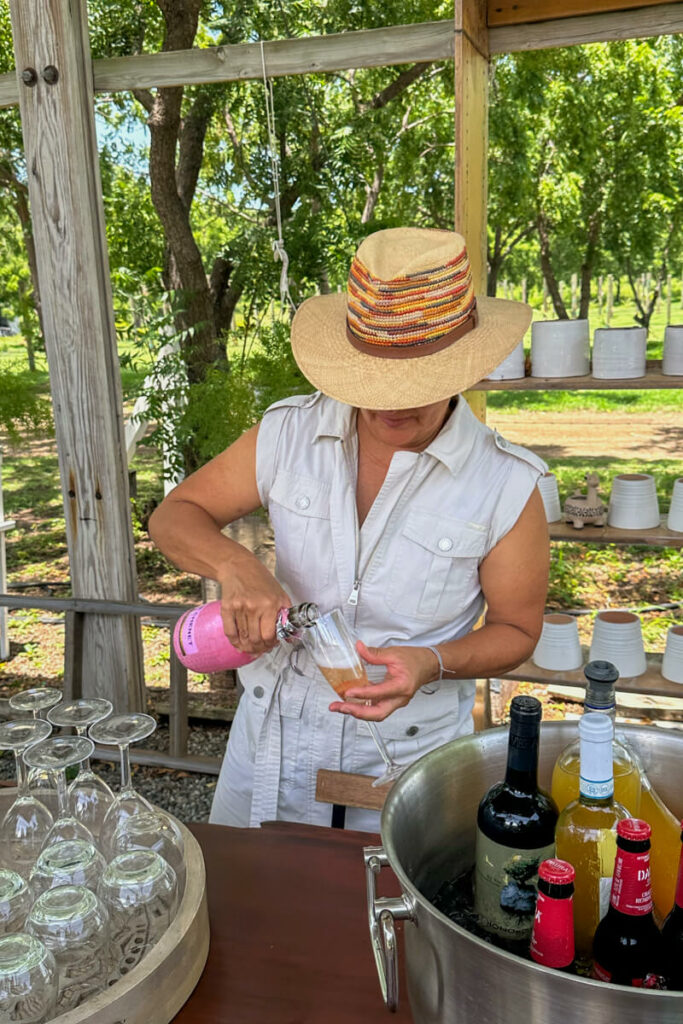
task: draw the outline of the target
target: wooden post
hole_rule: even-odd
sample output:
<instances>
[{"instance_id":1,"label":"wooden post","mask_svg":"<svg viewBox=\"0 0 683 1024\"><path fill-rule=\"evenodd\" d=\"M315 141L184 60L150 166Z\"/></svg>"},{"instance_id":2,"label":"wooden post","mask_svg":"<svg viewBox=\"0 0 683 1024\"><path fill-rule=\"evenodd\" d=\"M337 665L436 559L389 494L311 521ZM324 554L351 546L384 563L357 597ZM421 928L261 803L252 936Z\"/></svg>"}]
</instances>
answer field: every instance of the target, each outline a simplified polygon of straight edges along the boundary
<instances>
[{"instance_id":1,"label":"wooden post","mask_svg":"<svg viewBox=\"0 0 683 1024\"><path fill-rule=\"evenodd\" d=\"M85 0L11 0L10 6L28 184L51 383L73 596L133 602L137 597L137 584L124 443L122 398L113 313L93 109L93 86ZM140 626L134 617L85 615L83 626L83 694L109 697L118 712L145 707Z\"/></svg>"},{"instance_id":2,"label":"wooden post","mask_svg":"<svg viewBox=\"0 0 683 1024\"><path fill-rule=\"evenodd\" d=\"M4 506L1 477L2 461L2 454L0 450L0 593L6 593L7 582L6 571L6 549L5 532L15 527L14 520L4 520ZM0 661L6 661L10 654L10 643L7 629L8 619L8 610L5 606L0 611Z\"/></svg>"},{"instance_id":3,"label":"wooden post","mask_svg":"<svg viewBox=\"0 0 683 1024\"><path fill-rule=\"evenodd\" d=\"M670 325L671 321L672 295L672 276L669 272L667 276L666 287L666 325Z\"/></svg>"},{"instance_id":4,"label":"wooden post","mask_svg":"<svg viewBox=\"0 0 683 1024\"><path fill-rule=\"evenodd\" d=\"M571 315L575 318L578 311L578 275L574 272L571 276Z\"/></svg>"},{"instance_id":5,"label":"wooden post","mask_svg":"<svg viewBox=\"0 0 683 1024\"><path fill-rule=\"evenodd\" d=\"M523 276L521 284L521 301L525 303L527 302L527 276Z\"/></svg>"},{"instance_id":6,"label":"wooden post","mask_svg":"<svg viewBox=\"0 0 683 1024\"><path fill-rule=\"evenodd\" d=\"M607 300L606 319L607 325L609 328L613 310L613 275L609 273L607 284Z\"/></svg>"},{"instance_id":7,"label":"wooden post","mask_svg":"<svg viewBox=\"0 0 683 1024\"><path fill-rule=\"evenodd\" d=\"M485 294L486 284L487 153L488 143L488 92L489 56L486 0L455 0L454 42L455 102L455 197L454 228L465 238L472 269L475 293ZM467 392L465 397L479 419L486 421L486 400L483 392Z\"/></svg>"},{"instance_id":8,"label":"wooden post","mask_svg":"<svg viewBox=\"0 0 683 1024\"><path fill-rule=\"evenodd\" d=\"M548 306L549 296L547 283L544 277L542 285L542 308L543 316L546 320L548 317Z\"/></svg>"},{"instance_id":9,"label":"wooden post","mask_svg":"<svg viewBox=\"0 0 683 1024\"><path fill-rule=\"evenodd\" d=\"M599 323L602 319L603 295L603 278L600 274L598 278L597 291L597 295L598 313Z\"/></svg>"}]
</instances>

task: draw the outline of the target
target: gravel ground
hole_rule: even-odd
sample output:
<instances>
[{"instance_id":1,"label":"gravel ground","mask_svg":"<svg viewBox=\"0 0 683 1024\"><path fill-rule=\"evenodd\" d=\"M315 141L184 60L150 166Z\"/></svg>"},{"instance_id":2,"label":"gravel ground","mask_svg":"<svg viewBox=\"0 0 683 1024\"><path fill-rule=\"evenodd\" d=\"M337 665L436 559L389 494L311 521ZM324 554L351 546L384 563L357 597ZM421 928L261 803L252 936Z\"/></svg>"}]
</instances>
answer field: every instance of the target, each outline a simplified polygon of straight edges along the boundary
<instances>
[{"instance_id":1,"label":"gravel ground","mask_svg":"<svg viewBox=\"0 0 683 1024\"><path fill-rule=\"evenodd\" d=\"M171 770L163 768L138 765L132 765L133 783L137 790L151 802L174 815L183 822L207 821L217 780L217 775ZM211 757L222 757L228 734L227 725L190 725L188 741L188 753ZM98 761L94 766L99 775L116 791L120 780L118 759L112 762ZM168 727L163 725L144 742L145 747L162 750L168 749ZM14 755L4 751L0 755L0 780L15 780Z\"/></svg>"}]
</instances>

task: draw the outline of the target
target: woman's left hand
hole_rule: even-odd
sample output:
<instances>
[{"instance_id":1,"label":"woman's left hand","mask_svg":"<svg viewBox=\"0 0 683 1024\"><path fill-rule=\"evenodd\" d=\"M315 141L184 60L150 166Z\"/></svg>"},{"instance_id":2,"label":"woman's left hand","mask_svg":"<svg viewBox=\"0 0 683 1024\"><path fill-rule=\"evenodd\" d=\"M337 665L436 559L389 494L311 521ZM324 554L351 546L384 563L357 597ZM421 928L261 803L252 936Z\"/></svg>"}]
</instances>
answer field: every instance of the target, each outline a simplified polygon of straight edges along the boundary
<instances>
[{"instance_id":1,"label":"woman's left hand","mask_svg":"<svg viewBox=\"0 0 683 1024\"><path fill-rule=\"evenodd\" d=\"M388 671L381 683L355 687L348 690L345 697L372 703L358 703L347 700L333 702L328 709L365 720L382 721L398 708L407 705L419 688L438 678L439 668L436 655L426 647L397 646L384 648L370 648L358 640L357 649L363 660L372 665L384 665Z\"/></svg>"}]
</instances>

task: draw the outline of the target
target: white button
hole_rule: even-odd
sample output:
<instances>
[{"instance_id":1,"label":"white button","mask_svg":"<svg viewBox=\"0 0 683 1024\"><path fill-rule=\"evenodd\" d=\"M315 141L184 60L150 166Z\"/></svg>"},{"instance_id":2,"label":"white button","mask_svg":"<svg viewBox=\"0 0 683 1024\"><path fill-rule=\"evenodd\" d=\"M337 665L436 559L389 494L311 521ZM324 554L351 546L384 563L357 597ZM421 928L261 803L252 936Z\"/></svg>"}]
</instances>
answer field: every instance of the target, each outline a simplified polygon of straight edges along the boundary
<instances>
[{"instance_id":1,"label":"white button","mask_svg":"<svg viewBox=\"0 0 683 1024\"><path fill-rule=\"evenodd\" d=\"M306 496L301 496L296 499L295 503L297 507L302 510L307 509L310 505L310 499Z\"/></svg>"},{"instance_id":2,"label":"white button","mask_svg":"<svg viewBox=\"0 0 683 1024\"><path fill-rule=\"evenodd\" d=\"M452 539L448 537L442 537L438 542L438 547L440 550L445 552L451 550L453 543Z\"/></svg>"}]
</instances>

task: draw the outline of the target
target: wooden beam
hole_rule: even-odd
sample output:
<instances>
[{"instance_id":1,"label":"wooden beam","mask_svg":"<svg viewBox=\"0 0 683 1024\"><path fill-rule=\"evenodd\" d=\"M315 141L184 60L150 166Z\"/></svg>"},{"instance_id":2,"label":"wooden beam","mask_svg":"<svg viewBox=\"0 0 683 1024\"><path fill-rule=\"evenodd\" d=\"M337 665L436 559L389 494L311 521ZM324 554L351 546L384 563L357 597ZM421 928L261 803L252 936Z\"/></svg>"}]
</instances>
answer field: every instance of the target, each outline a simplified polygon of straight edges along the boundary
<instances>
[{"instance_id":1,"label":"wooden beam","mask_svg":"<svg viewBox=\"0 0 683 1024\"><path fill-rule=\"evenodd\" d=\"M56 431L72 585L75 597L131 601L138 595L124 444L122 401L94 122L94 101L85 0L10 0L16 67L26 74L18 79L23 138ZM119 711L145 707L140 627L136 619L93 614L83 617L83 694L108 697Z\"/></svg>"},{"instance_id":2,"label":"wooden beam","mask_svg":"<svg viewBox=\"0 0 683 1024\"><path fill-rule=\"evenodd\" d=\"M683 3L679 2L612 13L591 14L586 16L552 20L531 24L503 26L489 29L491 54L496 54L562 47L599 42L607 42L638 38L647 38L659 35L676 34L683 32Z\"/></svg>"},{"instance_id":3,"label":"wooden beam","mask_svg":"<svg viewBox=\"0 0 683 1024\"><path fill-rule=\"evenodd\" d=\"M453 26L451 20L288 40L268 41L264 45L268 74L273 77L452 59L454 51ZM95 60L93 67L95 90L99 92L125 91L140 87L153 87L260 79L262 75L260 43L235 45ZM509 25L490 28L488 34L490 54L549 48L583 43L683 33L683 3L669 3L630 11L547 21L529 25ZM0 108L17 104L19 92L15 73L0 75Z\"/></svg>"},{"instance_id":4,"label":"wooden beam","mask_svg":"<svg viewBox=\"0 0 683 1024\"><path fill-rule=\"evenodd\" d=\"M344 806L375 810L381 810L391 787L392 783L377 787L373 786L375 779L370 776L334 771L319 768L316 779L316 789L315 798L317 802L330 803Z\"/></svg>"},{"instance_id":5,"label":"wooden beam","mask_svg":"<svg viewBox=\"0 0 683 1024\"><path fill-rule=\"evenodd\" d=\"M471 265L476 294L485 294L487 274L486 251L488 118L488 34L486 26L486 0L455 0L455 46L454 50L455 100L455 193L454 227L465 238ZM486 422L486 399L482 394L466 393L465 398L479 420Z\"/></svg>"},{"instance_id":6,"label":"wooden beam","mask_svg":"<svg viewBox=\"0 0 683 1024\"><path fill-rule=\"evenodd\" d=\"M668 0L544 0L543 4L535 0L488 0L488 26L514 25L565 18L571 18L582 15L624 11L633 9L660 6Z\"/></svg>"}]
</instances>

